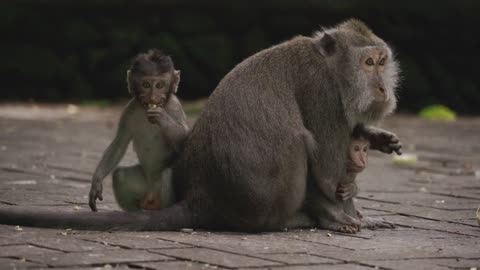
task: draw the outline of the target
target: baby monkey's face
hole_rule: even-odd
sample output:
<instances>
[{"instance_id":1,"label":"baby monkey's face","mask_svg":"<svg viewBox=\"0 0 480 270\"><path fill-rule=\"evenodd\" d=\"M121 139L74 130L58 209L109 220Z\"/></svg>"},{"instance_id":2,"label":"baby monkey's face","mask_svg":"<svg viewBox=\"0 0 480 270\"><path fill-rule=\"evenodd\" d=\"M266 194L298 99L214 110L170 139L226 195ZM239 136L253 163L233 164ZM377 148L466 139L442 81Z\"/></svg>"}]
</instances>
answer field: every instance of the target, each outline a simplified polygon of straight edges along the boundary
<instances>
[{"instance_id":1,"label":"baby monkey's face","mask_svg":"<svg viewBox=\"0 0 480 270\"><path fill-rule=\"evenodd\" d=\"M137 97L143 106L147 109L154 109L158 107L164 107L168 101L169 97L172 93L172 77L170 73L165 73L160 75L138 76L135 81L136 81L136 93Z\"/></svg>"},{"instance_id":2,"label":"baby monkey's face","mask_svg":"<svg viewBox=\"0 0 480 270\"><path fill-rule=\"evenodd\" d=\"M368 163L368 155L369 143L366 139L361 138L357 139L353 139L350 145L349 152L349 159L347 167L347 171L354 173L359 173L367 167Z\"/></svg>"}]
</instances>

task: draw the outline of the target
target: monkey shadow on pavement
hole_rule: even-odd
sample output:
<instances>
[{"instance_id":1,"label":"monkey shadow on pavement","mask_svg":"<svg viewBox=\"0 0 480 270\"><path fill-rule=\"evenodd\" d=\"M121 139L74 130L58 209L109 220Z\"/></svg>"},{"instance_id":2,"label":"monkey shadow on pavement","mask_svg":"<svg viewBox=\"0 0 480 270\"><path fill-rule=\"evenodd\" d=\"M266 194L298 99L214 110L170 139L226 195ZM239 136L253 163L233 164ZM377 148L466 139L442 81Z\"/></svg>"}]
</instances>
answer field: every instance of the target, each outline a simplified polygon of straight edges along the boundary
<instances>
[{"instance_id":1,"label":"monkey shadow on pavement","mask_svg":"<svg viewBox=\"0 0 480 270\"><path fill-rule=\"evenodd\" d=\"M454 122L431 122L407 115L396 115L383 121L381 127L396 133L402 141L404 152L417 158L406 162L394 160L393 156L372 151L368 166L356 179L359 191L355 201L363 215L384 219L397 225L396 229L373 230L363 229L359 233L350 235L315 229L268 232L255 234L224 232L184 230L177 232L103 232L45 229L0 225L0 268L48 268L77 269L109 266L123 268L178 269L318 269L323 267L331 269L366 269L374 267L385 269L441 269L478 267L480 263L480 232L475 213L480 204L480 118L460 118ZM0 104L0 207L19 207L32 209L76 212L89 211L88 196L92 174L101 157L102 153L113 137L123 104L101 107L60 104L53 105L31 104ZM104 200L97 203L99 211L119 211L112 194L111 181L107 176L104 189ZM204 101L196 102L182 102L191 128L202 107ZM136 164L135 154L130 146L121 165Z\"/></svg>"}]
</instances>

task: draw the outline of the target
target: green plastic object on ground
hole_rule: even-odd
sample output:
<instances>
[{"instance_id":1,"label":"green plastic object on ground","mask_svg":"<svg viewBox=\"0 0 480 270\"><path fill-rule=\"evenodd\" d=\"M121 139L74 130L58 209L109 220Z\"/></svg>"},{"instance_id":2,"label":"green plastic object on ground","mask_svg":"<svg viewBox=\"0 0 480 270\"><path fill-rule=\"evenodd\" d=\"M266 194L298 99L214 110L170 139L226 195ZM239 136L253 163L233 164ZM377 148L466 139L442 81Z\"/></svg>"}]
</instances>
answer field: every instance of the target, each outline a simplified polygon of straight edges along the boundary
<instances>
[{"instance_id":1,"label":"green plastic object on ground","mask_svg":"<svg viewBox=\"0 0 480 270\"><path fill-rule=\"evenodd\" d=\"M456 113L447 107L443 105L432 105L426 107L421 110L419 114L421 118L428 120L450 121L455 121L456 119Z\"/></svg>"}]
</instances>

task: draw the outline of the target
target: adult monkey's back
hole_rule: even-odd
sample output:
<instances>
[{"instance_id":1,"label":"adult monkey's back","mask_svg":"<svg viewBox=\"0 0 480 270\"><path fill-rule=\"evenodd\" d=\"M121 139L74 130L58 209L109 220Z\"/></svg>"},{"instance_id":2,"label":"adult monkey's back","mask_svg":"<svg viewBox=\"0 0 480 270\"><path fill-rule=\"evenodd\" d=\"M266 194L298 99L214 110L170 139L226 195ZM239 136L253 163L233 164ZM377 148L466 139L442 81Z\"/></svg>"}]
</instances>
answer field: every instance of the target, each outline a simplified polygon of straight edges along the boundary
<instances>
[{"instance_id":1,"label":"adult monkey's back","mask_svg":"<svg viewBox=\"0 0 480 270\"><path fill-rule=\"evenodd\" d=\"M183 227L217 228L248 231L269 230L308 224L310 220L321 227L341 231L355 232L360 222L355 215L352 201L340 202L335 197L336 186L346 173L346 155L351 132L356 125L367 125L381 119L395 108L396 101L394 93L397 79L397 65L388 46L359 21L350 20L334 28L323 31L312 37L299 37L262 51L246 59L225 76L213 93L188 138L174 170L174 182L180 184L185 200L170 208L150 213L76 213L72 214L50 213L30 213L0 209L0 221L11 224L90 229L106 228L152 230L168 230ZM390 152L399 146L392 134L366 127L373 149Z\"/></svg>"}]
</instances>

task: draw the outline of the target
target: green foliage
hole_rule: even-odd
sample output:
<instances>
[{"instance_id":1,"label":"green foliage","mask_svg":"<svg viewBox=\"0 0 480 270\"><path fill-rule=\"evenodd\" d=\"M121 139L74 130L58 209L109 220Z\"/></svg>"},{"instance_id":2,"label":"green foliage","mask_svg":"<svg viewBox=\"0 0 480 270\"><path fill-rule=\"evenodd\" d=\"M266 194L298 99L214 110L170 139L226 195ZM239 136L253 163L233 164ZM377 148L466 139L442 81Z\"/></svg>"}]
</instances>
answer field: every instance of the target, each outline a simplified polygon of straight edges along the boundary
<instances>
[{"instance_id":1,"label":"green foliage","mask_svg":"<svg viewBox=\"0 0 480 270\"><path fill-rule=\"evenodd\" d=\"M449 121L454 121L456 118L456 113L447 107L443 105L437 105L439 104L435 105L428 106L424 108L419 112L419 116L424 119L428 120Z\"/></svg>"},{"instance_id":2,"label":"green foliage","mask_svg":"<svg viewBox=\"0 0 480 270\"><path fill-rule=\"evenodd\" d=\"M416 112L429 104L444 104L459 113L480 113L480 78L476 67L480 61L478 50L480 36L472 34L475 25L480 25L479 2L469 1L440 1L432 5L428 2L417 2L413 5L403 2L337 0L319 1L299 0L259 1L252 5L244 1L144 1L125 5L124 1L45 1L25 0L18 3L3 1L0 5L0 29L2 33L0 71L5 91L0 91L0 98L46 100L50 101L111 99L128 97L125 81L125 73L133 56L152 48L162 49L173 57L176 68L183 72L178 95L184 99L206 97L213 91L221 78L232 68L246 57L296 35L309 35L323 26L330 27L350 17L362 19L380 36L393 46L403 72L399 100L399 111ZM453 20L450 14L457 14Z\"/></svg>"},{"instance_id":3,"label":"green foliage","mask_svg":"<svg viewBox=\"0 0 480 270\"><path fill-rule=\"evenodd\" d=\"M206 103L206 101L205 99L202 99L191 102L184 102L182 105L185 112L188 117L198 117L203 109Z\"/></svg>"},{"instance_id":4,"label":"green foliage","mask_svg":"<svg viewBox=\"0 0 480 270\"><path fill-rule=\"evenodd\" d=\"M109 100L104 99L100 99L98 100L82 100L79 104L80 106L89 107L95 107L104 108L109 106L113 103Z\"/></svg>"}]
</instances>

